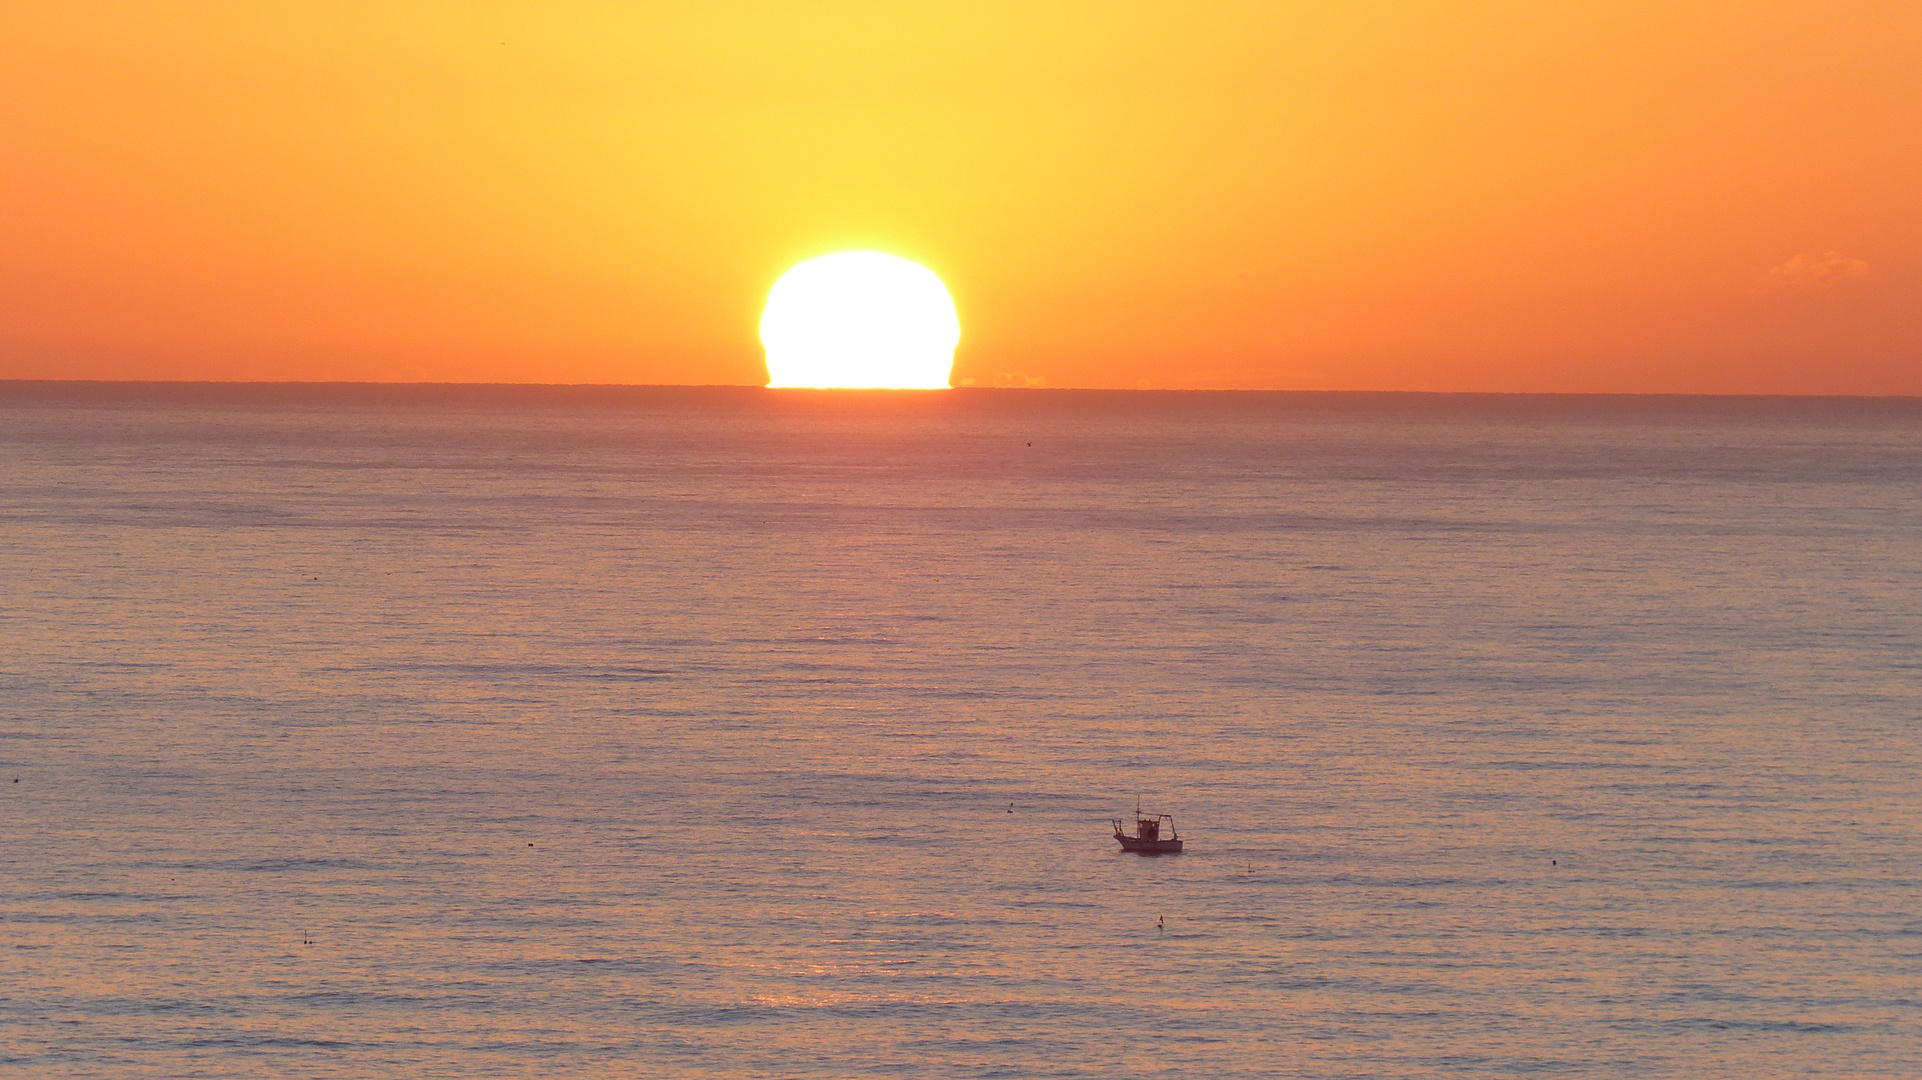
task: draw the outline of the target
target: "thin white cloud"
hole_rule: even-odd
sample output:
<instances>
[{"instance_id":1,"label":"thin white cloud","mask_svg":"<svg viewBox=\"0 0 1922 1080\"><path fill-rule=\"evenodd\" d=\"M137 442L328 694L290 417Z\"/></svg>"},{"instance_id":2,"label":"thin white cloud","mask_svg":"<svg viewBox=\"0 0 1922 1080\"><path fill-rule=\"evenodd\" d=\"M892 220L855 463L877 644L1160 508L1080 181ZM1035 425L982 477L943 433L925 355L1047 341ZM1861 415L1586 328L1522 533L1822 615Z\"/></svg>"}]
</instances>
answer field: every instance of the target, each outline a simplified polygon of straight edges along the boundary
<instances>
[{"instance_id":1,"label":"thin white cloud","mask_svg":"<svg viewBox=\"0 0 1922 1080\"><path fill-rule=\"evenodd\" d=\"M1807 285L1844 279L1862 278L1869 274L1870 266L1867 261L1845 256L1836 251L1829 251L1819 256L1798 254L1770 269L1766 276L1769 283L1777 287Z\"/></svg>"}]
</instances>

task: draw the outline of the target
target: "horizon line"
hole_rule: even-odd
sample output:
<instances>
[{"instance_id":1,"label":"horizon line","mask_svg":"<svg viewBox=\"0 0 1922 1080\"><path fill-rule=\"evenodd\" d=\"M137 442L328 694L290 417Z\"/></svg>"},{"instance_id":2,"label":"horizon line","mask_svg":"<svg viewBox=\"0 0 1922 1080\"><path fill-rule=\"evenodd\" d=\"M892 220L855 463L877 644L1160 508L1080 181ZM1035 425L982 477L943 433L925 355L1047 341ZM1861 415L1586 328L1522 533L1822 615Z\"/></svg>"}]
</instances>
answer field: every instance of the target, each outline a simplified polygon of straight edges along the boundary
<instances>
[{"instance_id":1,"label":"horizon line","mask_svg":"<svg viewBox=\"0 0 1922 1080\"><path fill-rule=\"evenodd\" d=\"M782 393L862 393L937 394L943 390L1047 394L1055 393L1154 394L1261 394L1318 396L1511 397L1784 400L1811 399L1880 401L1922 401L1922 394L1752 393L1656 391L1539 391L1299 388L1031 386L1011 387L972 385L935 388L781 387L744 383L649 383L315 380L78 379L0 378L0 388L83 386L354 388L457 388L615 390L731 390Z\"/></svg>"}]
</instances>

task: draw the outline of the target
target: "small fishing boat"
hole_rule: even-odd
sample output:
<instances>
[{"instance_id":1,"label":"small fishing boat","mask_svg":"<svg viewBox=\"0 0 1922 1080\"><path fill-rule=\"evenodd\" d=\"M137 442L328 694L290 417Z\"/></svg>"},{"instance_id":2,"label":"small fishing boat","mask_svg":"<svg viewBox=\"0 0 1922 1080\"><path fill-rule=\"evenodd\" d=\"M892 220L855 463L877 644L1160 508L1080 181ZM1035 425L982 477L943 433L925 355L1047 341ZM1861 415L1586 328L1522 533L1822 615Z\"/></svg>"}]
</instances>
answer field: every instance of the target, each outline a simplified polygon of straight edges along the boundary
<instances>
[{"instance_id":1,"label":"small fishing boat","mask_svg":"<svg viewBox=\"0 0 1922 1080\"><path fill-rule=\"evenodd\" d=\"M1180 854L1184 848L1171 816L1166 814L1155 816L1144 815L1137 806L1135 813L1134 832L1132 836L1125 831L1123 819L1112 819L1115 837L1124 851L1145 855Z\"/></svg>"}]
</instances>

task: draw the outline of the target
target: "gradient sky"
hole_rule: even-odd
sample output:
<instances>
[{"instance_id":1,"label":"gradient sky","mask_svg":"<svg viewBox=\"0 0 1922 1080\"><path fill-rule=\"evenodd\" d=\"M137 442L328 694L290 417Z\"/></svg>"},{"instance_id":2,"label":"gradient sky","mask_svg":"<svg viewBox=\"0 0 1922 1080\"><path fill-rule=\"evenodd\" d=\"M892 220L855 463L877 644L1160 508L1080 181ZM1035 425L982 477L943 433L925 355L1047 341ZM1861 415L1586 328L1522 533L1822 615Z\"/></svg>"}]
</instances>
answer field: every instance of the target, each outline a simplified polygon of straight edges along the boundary
<instances>
[{"instance_id":1,"label":"gradient sky","mask_svg":"<svg viewBox=\"0 0 1922 1080\"><path fill-rule=\"evenodd\" d=\"M1101 386L1769 393L1922 393L1922 4L1907 2L1013 3L118 3L33 0L9 6L0 67L0 378L65 378L762 383L757 319L769 285L793 262L843 248L875 248L924 262L950 285L963 323L956 378Z\"/></svg>"}]
</instances>

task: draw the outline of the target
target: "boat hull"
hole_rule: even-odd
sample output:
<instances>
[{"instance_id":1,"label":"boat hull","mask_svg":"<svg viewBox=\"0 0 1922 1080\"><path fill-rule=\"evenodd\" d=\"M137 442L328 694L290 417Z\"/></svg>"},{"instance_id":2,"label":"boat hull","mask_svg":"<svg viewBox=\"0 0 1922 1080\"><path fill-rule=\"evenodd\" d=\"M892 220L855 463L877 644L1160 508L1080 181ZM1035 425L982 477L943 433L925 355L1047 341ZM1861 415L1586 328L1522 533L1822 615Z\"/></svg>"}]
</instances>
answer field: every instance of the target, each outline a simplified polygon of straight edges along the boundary
<instances>
[{"instance_id":1,"label":"boat hull","mask_svg":"<svg viewBox=\"0 0 1922 1080\"><path fill-rule=\"evenodd\" d=\"M1184 843L1179 839L1159 839L1147 840L1130 837L1117 833L1116 838L1122 846L1123 851L1143 855L1181 854Z\"/></svg>"}]
</instances>

